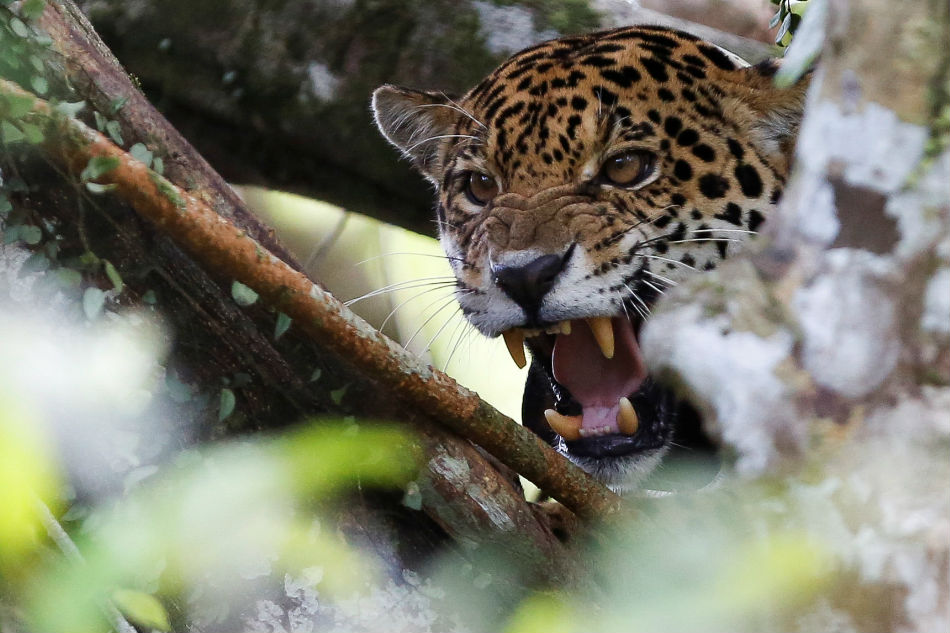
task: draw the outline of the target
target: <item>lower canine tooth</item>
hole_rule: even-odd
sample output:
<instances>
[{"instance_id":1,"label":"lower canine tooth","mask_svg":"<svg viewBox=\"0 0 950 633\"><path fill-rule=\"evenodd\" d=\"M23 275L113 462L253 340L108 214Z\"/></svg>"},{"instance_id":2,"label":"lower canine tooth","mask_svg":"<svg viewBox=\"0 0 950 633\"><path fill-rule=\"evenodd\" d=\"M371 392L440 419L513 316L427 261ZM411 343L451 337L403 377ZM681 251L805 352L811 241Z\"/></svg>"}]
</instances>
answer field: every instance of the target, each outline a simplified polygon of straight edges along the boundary
<instances>
[{"instance_id":1,"label":"lower canine tooth","mask_svg":"<svg viewBox=\"0 0 950 633\"><path fill-rule=\"evenodd\" d=\"M617 417L618 430L625 435L633 435L637 432L639 423L637 414L632 404L628 398L624 397L619 399L619 409Z\"/></svg>"},{"instance_id":2,"label":"lower canine tooth","mask_svg":"<svg viewBox=\"0 0 950 633\"><path fill-rule=\"evenodd\" d=\"M575 441L581 438L580 430L582 421L582 416L566 416L559 413L553 409L545 409L544 415L550 427L557 433L567 441Z\"/></svg>"},{"instance_id":3,"label":"lower canine tooth","mask_svg":"<svg viewBox=\"0 0 950 633\"><path fill-rule=\"evenodd\" d=\"M519 329L511 329L502 333L506 346L512 359L519 368L524 368L526 364L526 359L524 349L524 332Z\"/></svg>"},{"instance_id":4,"label":"lower canine tooth","mask_svg":"<svg viewBox=\"0 0 950 633\"><path fill-rule=\"evenodd\" d=\"M591 317L586 320L601 351L605 358L612 359L614 355L615 346L613 330L610 317Z\"/></svg>"}]
</instances>

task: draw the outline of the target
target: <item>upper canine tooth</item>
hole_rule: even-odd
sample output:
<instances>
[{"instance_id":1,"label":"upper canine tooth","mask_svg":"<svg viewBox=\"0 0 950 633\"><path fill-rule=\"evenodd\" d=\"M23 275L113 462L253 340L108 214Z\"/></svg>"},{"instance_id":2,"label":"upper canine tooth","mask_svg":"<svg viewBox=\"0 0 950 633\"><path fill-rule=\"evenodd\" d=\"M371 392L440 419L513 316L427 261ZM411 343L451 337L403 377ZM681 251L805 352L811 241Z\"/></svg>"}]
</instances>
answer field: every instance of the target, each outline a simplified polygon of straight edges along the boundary
<instances>
[{"instance_id":1,"label":"upper canine tooth","mask_svg":"<svg viewBox=\"0 0 950 633\"><path fill-rule=\"evenodd\" d=\"M582 416L566 416L559 413L553 409L545 409L544 415L550 427L557 433L567 441L575 441L581 438L581 432Z\"/></svg>"},{"instance_id":2,"label":"upper canine tooth","mask_svg":"<svg viewBox=\"0 0 950 633\"><path fill-rule=\"evenodd\" d=\"M610 317L593 317L585 319L589 326L598 345L604 356L608 359L612 359L614 355L615 346L613 330Z\"/></svg>"},{"instance_id":3,"label":"upper canine tooth","mask_svg":"<svg viewBox=\"0 0 950 633\"><path fill-rule=\"evenodd\" d=\"M619 409L617 419L618 429L625 435L633 435L637 432L639 423L637 414L632 404L628 398L623 397L619 399Z\"/></svg>"},{"instance_id":4,"label":"upper canine tooth","mask_svg":"<svg viewBox=\"0 0 950 633\"><path fill-rule=\"evenodd\" d=\"M526 358L524 348L524 333L521 329L513 328L502 333L507 348L512 359L519 368L524 368L526 364Z\"/></svg>"}]
</instances>

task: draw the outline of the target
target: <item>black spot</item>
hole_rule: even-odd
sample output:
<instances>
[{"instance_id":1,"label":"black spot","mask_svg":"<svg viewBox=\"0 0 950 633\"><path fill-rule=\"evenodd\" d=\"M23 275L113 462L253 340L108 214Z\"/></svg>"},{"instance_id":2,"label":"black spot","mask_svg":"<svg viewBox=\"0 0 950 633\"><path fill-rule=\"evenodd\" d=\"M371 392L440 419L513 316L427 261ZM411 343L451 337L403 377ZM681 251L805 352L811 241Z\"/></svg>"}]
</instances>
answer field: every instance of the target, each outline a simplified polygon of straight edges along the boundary
<instances>
[{"instance_id":1,"label":"black spot","mask_svg":"<svg viewBox=\"0 0 950 633\"><path fill-rule=\"evenodd\" d=\"M687 231L687 227L685 223L681 222L677 226L675 230L669 235L670 241L681 241L685 239Z\"/></svg>"},{"instance_id":2,"label":"black spot","mask_svg":"<svg viewBox=\"0 0 950 633\"><path fill-rule=\"evenodd\" d=\"M745 196L749 198L759 198L762 194L763 188L761 179L756 169L752 165L744 164L740 164L735 169L735 175Z\"/></svg>"},{"instance_id":3,"label":"black spot","mask_svg":"<svg viewBox=\"0 0 950 633\"><path fill-rule=\"evenodd\" d=\"M758 227L761 225L765 218L759 211L753 209L748 212L748 220L747 225L749 230L753 231L757 231Z\"/></svg>"},{"instance_id":4,"label":"black spot","mask_svg":"<svg viewBox=\"0 0 950 633\"><path fill-rule=\"evenodd\" d=\"M724 240L716 240L714 243L721 258L725 259L727 255L728 242Z\"/></svg>"},{"instance_id":5,"label":"black spot","mask_svg":"<svg viewBox=\"0 0 950 633\"><path fill-rule=\"evenodd\" d=\"M647 114L648 118L654 122L654 123L659 124L662 120L660 113L654 109L650 109Z\"/></svg>"},{"instance_id":6,"label":"black spot","mask_svg":"<svg viewBox=\"0 0 950 633\"><path fill-rule=\"evenodd\" d=\"M699 185L701 193L706 197L710 199L715 199L722 198L729 189L729 183L721 176L717 174L709 173L699 178Z\"/></svg>"},{"instance_id":7,"label":"black spot","mask_svg":"<svg viewBox=\"0 0 950 633\"><path fill-rule=\"evenodd\" d=\"M671 116L666 118L664 125L664 128L667 134L671 137L676 137L682 128L682 121L677 117Z\"/></svg>"},{"instance_id":8,"label":"black spot","mask_svg":"<svg viewBox=\"0 0 950 633\"><path fill-rule=\"evenodd\" d=\"M581 64L600 68L604 68L615 65L615 61L609 58L598 55L592 55L582 59Z\"/></svg>"},{"instance_id":9,"label":"black spot","mask_svg":"<svg viewBox=\"0 0 950 633\"><path fill-rule=\"evenodd\" d=\"M742 220L741 218L742 212L741 208L736 204L730 201L726 206L723 212L715 215L714 217L738 226L742 226Z\"/></svg>"},{"instance_id":10,"label":"black spot","mask_svg":"<svg viewBox=\"0 0 950 633\"><path fill-rule=\"evenodd\" d=\"M683 89L681 92L682 97L687 101L691 102L695 102L697 99L697 95L691 90L687 89Z\"/></svg>"},{"instance_id":11,"label":"black spot","mask_svg":"<svg viewBox=\"0 0 950 633\"><path fill-rule=\"evenodd\" d=\"M545 164L549 165L554 161L550 153L544 152L541 156Z\"/></svg>"},{"instance_id":12,"label":"black spot","mask_svg":"<svg viewBox=\"0 0 950 633\"><path fill-rule=\"evenodd\" d=\"M567 85L572 88L577 86L580 81L586 78L586 75L580 71L574 70L568 76L567 81Z\"/></svg>"},{"instance_id":13,"label":"black spot","mask_svg":"<svg viewBox=\"0 0 950 633\"><path fill-rule=\"evenodd\" d=\"M550 103L548 106L547 111L547 116L549 117L553 117L557 114L558 110L558 106L554 103Z\"/></svg>"},{"instance_id":14,"label":"black spot","mask_svg":"<svg viewBox=\"0 0 950 633\"><path fill-rule=\"evenodd\" d=\"M700 52L716 66L724 70L734 70L735 66L734 62L718 48L710 45L701 43L696 46L700 51Z\"/></svg>"},{"instance_id":15,"label":"black spot","mask_svg":"<svg viewBox=\"0 0 950 633\"><path fill-rule=\"evenodd\" d=\"M693 77L700 79L706 79L706 72L700 68L696 67L697 66L687 65L684 70L687 73ZM688 84L692 84L693 80L685 75L679 75L684 82Z\"/></svg>"},{"instance_id":16,"label":"black spot","mask_svg":"<svg viewBox=\"0 0 950 633\"><path fill-rule=\"evenodd\" d=\"M689 146L695 144L698 140L698 135L696 131L692 129L684 129L679 135L677 139L677 144L681 146Z\"/></svg>"},{"instance_id":17,"label":"black spot","mask_svg":"<svg viewBox=\"0 0 950 633\"><path fill-rule=\"evenodd\" d=\"M667 243L663 241L654 244L654 250L658 253L663 254L667 253L669 248Z\"/></svg>"},{"instance_id":18,"label":"black spot","mask_svg":"<svg viewBox=\"0 0 950 633\"><path fill-rule=\"evenodd\" d=\"M564 156L564 154L558 149L554 149L552 153L553 153L554 158L559 162L563 160Z\"/></svg>"},{"instance_id":19,"label":"black spot","mask_svg":"<svg viewBox=\"0 0 950 633\"><path fill-rule=\"evenodd\" d=\"M525 102L519 102L502 110L494 122L495 127L501 127L505 120L512 116L516 116L517 114L521 113L525 106Z\"/></svg>"},{"instance_id":20,"label":"black spot","mask_svg":"<svg viewBox=\"0 0 950 633\"><path fill-rule=\"evenodd\" d=\"M687 253L682 257L680 261L687 266L691 267L695 266L696 262L695 258L691 255Z\"/></svg>"},{"instance_id":21,"label":"black spot","mask_svg":"<svg viewBox=\"0 0 950 633\"><path fill-rule=\"evenodd\" d=\"M613 105L617 102L618 98L617 94L612 92L601 86L595 86L592 91L599 101L599 102L608 107Z\"/></svg>"},{"instance_id":22,"label":"black spot","mask_svg":"<svg viewBox=\"0 0 950 633\"><path fill-rule=\"evenodd\" d=\"M692 153L705 162L712 162L715 158L715 151L709 146L705 144L700 144L692 147Z\"/></svg>"},{"instance_id":23,"label":"black spot","mask_svg":"<svg viewBox=\"0 0 950 633\"><path fill-rule=\"evenodd\" d=\"M683 194L677 193L671 196L671 203L676 206L681 207L686 204L686 198Z\"/></svg>"},{"instance_id":24,"label":"black spot","mask_svg":"<svg viewBox=\"0 0 950 633\"><path fill-rule=\"evenodd\" d=\"M669 78L664 64L655 58L645 58L640 61L644 66L649 74L658 82L666 82Z\"/></svg>"},{"instance_id":25,"label":"black spot","mask_svg":"<svg viewBox=\"0 0 950 633\"><path fill-rule=\"evenodd\" d=\"M532 82L532 77L526 77L516 86L516 90L521 91L526 89L531 86Z\"/></svg>"},{"instance_id":26,"label":"black spot","mask_svg":"<svg viewBox=\"0 0 950 633\"><path fill-rule=\"evenodd\" d=\"M661 150L668 150L670 147L670 141L667 139L662 139L660 143L660 146Z\"/></svg>"},{"instance_id":27,"label":"black spot","mask_svg":"<svg viewBox=\"0 0 950 633\"><path fill-rule=\"evenodd\" d=\"M571 151L569 143L567 137L563 135L559 135L559 140L560 144L564 151L569 153Z\"/></svg>"},{"instance_id":28,"label":"black spot","mask_svg":"<svg viewBox=\"0 0 950 633\"><path fill-rule=\"evenodd\" d=\"M782 188L777 188L772 191L770 197L770 201L773 205L777 204L780 199L783 192Z\"/></svg>"},{"instance_id":29,"label":"black spot","mask_svg":"<svg viewBox=\"0 0 950 633\"><path fill-rule=\"evenodd\" d=\"M619 52L624 50L627 48L625 46L617 44L601 44L591 49L591 53L599 54Z\"/></svg>"},{"instance_id":30,"label":"black spot","mask_svg":"<svg viewBox=\"0 0 950 633\"><path fill-rule=\"evenodd\" d=\"M702 212L695 208L691 211L690 215L693 220L698 220L702 219L703 215Z\"/></svg>"},{"instance_id":31,"label":"black spot","mask_svg":"<svg viewBox=\"0 0 950 633\"><path fill-rule=\"evenodd\" d=\"M688 54L682 56L683 61L688 64L697 66L701 68L706 67L706 62L701 58L697 56Z\"/></svg>"},{"instance_id":32,"label":"black spot","mask_svg":"<svg viewBox=\"0 0 950 633\"><path fill-rule=\"evenodd\" d=\"M681 160L677 160L674 169L674 174L680 181L687 181L691 179L693 174L692 168L688 162Z\"/></svg>"},{"instance_id":33,"label":"black spot","mask_svg":"<svg viewBox=\"0 0 950 633\"><path fill-rule=\"evenodd\" d=\"M564 88L567 84L565 79L561 78L556 78L551 81L552 88L557 89Z\"/></svg>"},{"instance_id":34,"label":"black spot","mask_svg":"<svg viewBox=\"0 0 950 633\"><path fill-rule=\"evenodd\" d=\"M631 66L625 66L619 70L609 69L601 71L601 75L604 79L624 88L628 88L641 79L641 75L637 69Z\"/></svg>"},{"instance_id":35,"label":"black spot","mask_svg":"<svg viewBox=\"0 0 950 633\"><path fill-rule=\"evenodd\" d=\"M665 102L671 102L675 100L675 95L671 91L664 88L660 88L657 92L658 97Z\"/></svg>"},{"instance_id":36,"label":"black spot","mask_svg":"<svg viewBox=\"0 0 950 633\"><path fill-rule=\"evenodd\" d=\"M567 131L568 136L572 139L576 139L576 128L581 124L582 120L579 115L573 115L567 119L568 126Z\"/></svg>"},{"instance_id":37,"label":"black spot","mask_svg":"<svg viewBox=\"0 0 950 633\"><path fill-rule=\"evenodd\" d=\"M571 100L571 106L575 111L581 111L585 109L587 105L587 100L582 97L578 96L574 96Z\"/></svg>"},{"instance_id":38,"label":"black spot","mask_svg":"<svg viewBox=\"0 0 950 633\"><path fill-rule=\"evenodd\" d=\"M679 43L675 40L669 37L662 35L644 32L641 30L634 35L642 41L669 48L675 48L679 46Z\"/></svg>"},{"instance_id":39,"label":"black spot","mask_svg":"<svg viewBox=\"0 0 950 633\"><path fill-rule=\"evenodd\" d=\"M727 143L730 153L736 158L741 160L745 153L743 148L740 143L736 140L732 138L728 138Z\"/></svg>"},{"instance_id":40,"label":"black spot","mask_svg":"<svg viewBox=\"0 0 950 633\"><path fill-rule=\"evenodd\" d=\"M669 225L673 218L669 215L663 215L652 222L653 225L657 227L662 229Z\"/></svg>"},{"instance_id":41,"label":"black spot","mask_svg":"<svg viewBox=\"0 0 950 633\"><path fill-rule=\"evenodd\" d=\"M553 64L549 62L544 62L546 63L539 64L536 69L536 72L543 74L552 68Z\"/></svg>"}]
</instances>

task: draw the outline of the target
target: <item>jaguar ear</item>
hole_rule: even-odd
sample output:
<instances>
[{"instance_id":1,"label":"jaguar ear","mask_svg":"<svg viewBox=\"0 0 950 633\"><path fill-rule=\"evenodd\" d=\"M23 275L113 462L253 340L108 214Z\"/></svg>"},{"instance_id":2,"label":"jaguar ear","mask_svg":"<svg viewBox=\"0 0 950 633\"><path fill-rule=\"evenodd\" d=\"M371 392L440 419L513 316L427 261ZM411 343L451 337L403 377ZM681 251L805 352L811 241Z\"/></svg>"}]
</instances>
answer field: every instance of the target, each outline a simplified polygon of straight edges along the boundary
<instances>
[{"instance_id":1,"label":"jaguar ear","mask_svg":"<svg viewBox=\"0 0 950 633\"><path fill-rule=\"evenodd\" d=\"M385 84L374 91L372 99L372 108L376 123L382 134L408 158L419 171L438 185L443 169L442 140L452 133L458 121L457 111L451 106L449 97L442 93L413 90Z\"/></svg>"},{"instance_id":2,"label":"jaguar ear","mask_svg":"<svg viewBox=\"0 0 950 633\"><path fill-rule=\"evenodd\" d=\"M769 59L755 65L735 70L738 76L734 84L733 96L749 110L751 116L750 127L758 134L759 148L768 155L790 161L803 114L806 94L810 81L810 72L789 87L777 87L775 81L775 76L781 65L781 59Z\"/></svg>"}]
</instances>

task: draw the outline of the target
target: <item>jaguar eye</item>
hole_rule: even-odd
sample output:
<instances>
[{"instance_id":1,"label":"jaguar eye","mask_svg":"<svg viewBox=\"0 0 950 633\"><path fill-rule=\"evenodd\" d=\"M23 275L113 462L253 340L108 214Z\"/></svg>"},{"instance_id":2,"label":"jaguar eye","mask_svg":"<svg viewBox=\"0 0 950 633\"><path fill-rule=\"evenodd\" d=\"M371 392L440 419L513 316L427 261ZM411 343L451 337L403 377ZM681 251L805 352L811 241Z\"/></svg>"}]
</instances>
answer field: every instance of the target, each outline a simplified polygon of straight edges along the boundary
<instances>
[{"instance_id":1,"label":"jaguar eye","mask_svg":"<svg viewBox=\"0 0 950 633\"><path fill-rule=\"evenodd\" d=\"M630 150L609 157L604 163L601 172L602 179L610 184L622 187L631 187L641 182L651 175L655 162L655 156L649 152L637 150Z\"/></svg>"},{"instance_id":2,"label":"jaguar eye","mask_svg":"<svg viewBox=\"0 0 950 633\"><path fill-rule=\"evenodd\" d=\"M494 198L499 192L499 188L497 182L492 176L478 172L470 172L465 182L465 193L468 199L474 204L484 206Z\"/></svg>"}]
</instances>

